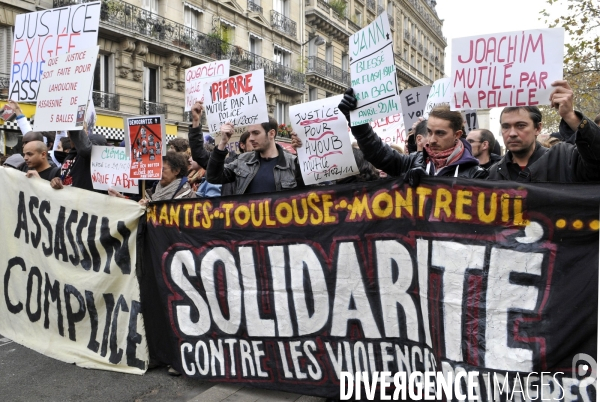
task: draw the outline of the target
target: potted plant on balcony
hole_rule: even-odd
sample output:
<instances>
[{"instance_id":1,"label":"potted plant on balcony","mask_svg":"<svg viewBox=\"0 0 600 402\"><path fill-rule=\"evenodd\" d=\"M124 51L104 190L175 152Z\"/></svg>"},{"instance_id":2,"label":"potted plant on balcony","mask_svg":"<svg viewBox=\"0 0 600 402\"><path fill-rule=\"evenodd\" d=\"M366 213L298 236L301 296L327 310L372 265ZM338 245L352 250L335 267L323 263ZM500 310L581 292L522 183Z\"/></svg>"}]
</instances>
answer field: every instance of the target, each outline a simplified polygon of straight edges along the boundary
<instances>
[{"instance_id":1,"label":"potted plant on balcony","mask_svg":"<svg viewBox=\"0 0 600 402\"><path fill-rule=\"evenodd\" d=\"M109 16L114 16L120 12L124 10L124 5L121 1L117 0L107 0L102 2L101 6L100 15L101 20L105 21L109 19Z\"/></svg>"},{"instance_id":2,"label":"potted plant on balcony","mask_svg":"<svg viewBox=\"0 0 600 402\"><path fill-rule=\"evenodd\" d=\"M342 0L332 0L329 2L329 6L341 17L345 17L347 5L346 1Z\"/></svg>"},{"instance_id":3,"label":"potted plant on balcony","mask_svg":"<svg viewBox=\"0 0 600 402\"><path fill-rule=\"evenodd\" d=\"M291 126L292 125L281 124L278 126L278 130L277 135L284 138L291 138L291 134L293 130Z\"/></svg>"}]
</instances>

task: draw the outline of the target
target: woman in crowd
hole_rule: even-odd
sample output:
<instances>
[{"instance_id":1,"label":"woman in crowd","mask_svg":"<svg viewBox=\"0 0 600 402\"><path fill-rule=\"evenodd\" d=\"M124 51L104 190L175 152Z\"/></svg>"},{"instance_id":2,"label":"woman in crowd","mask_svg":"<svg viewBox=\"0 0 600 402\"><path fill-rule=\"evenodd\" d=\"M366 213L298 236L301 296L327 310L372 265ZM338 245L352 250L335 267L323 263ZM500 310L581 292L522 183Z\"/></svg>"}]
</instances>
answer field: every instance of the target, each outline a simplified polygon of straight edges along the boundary
<instances>
[{"instance_id":1,"label":"woman in crowd","mask_svg":"<svg viewBox=\"0 0 600 402\"><path fill-rule=\"evenodd\" d=\"M192 190L187 178L188 170L188 162L184 154L170 151L163 157L163 167L161 180L154 186L146 191L146 198L139 201L141 205L146 205L151 201L170 200L175 199L194 198L195 194Z\"/></svg>"}]
</instances>

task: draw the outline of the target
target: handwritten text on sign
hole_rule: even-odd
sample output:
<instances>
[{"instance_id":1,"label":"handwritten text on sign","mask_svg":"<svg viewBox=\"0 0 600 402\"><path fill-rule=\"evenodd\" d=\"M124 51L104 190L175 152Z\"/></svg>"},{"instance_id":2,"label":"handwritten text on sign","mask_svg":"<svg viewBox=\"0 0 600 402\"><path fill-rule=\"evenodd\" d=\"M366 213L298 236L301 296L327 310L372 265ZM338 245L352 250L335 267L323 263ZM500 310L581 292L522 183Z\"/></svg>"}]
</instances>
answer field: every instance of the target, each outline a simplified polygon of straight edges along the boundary
<instances>
[{"instance_id":1,"label":"handwritten text on sign","mask_svg":"<svg viewBox=\"0 0 600 402\"><path fill-rule=\"evenodd\" d=\"M38 97L40 81L50 59L63 54L77 52L87 48L97 43L100 15L100 2L92 2L65 7L17 15L15 21L14 37L12 57L9 99L20 101L35 101Z\"/></svg>"},{"instance_id":2,"label":"handwritten text on sign","mask_svg":"<svg viewBox=\"0 0 600 402\"><path fill-rule=\"evenodd\" d=\"M452 104L453 109L478 109L495 107L537 105L549 104L549 98L553 89L550 85L553 81L563 79L563 58L564 30L560 28L513 32L452 39L452 65L451 78L455 93Z\"/></svg>"},{"instance_id":3,"label":"handwritten text on sign","mask_svg":"<svg viewBox=\"0 0 600 402\"><path fill-rule=\"evenodd\" d=\"M58 131L82 128L85 118L85 113L94 76L94 70L99 49L98 45L84 50L61 55L48 59L43 75L36 106L36 116L34 124L34 131Z\"/></svg>"},{"instance_id":4,"label":"handwritten text on sign","mask_svg":"<svg viewBox=\"0 0 600 402\"><path fill-rule=\"evenodd\" d=\"M399 113L370 123L373 129L385 144L394 144L404 146L405 139L405 128L402 113Z\"/></svg>"},{"instance_id":5,"label":"handwritten text on sign","mask_svg":"<svg viewBox=\"0 0 600 402\"><path fill-rule=\"evenodd\" d=\"M221 60L195 66L185 70L185 106L184 111L190 111L196 101L204 101L204 83L209 83L214 80L224 78L229 76L230 66L230 60Z\"/></svg>"},{"instance_id":6,"label":"handwritten text on sign","mask_svg":"<svg viewBox=\"0 0 600 402\"><path fill-rule=\"evenodd\" d=\"M204 84L204 101L209 131L213 133L219 131L221 125L225 123L232 123L236 126L244 126L263 123L268 121L268 115L265 91L264 76L264 69L252 71L235 76Z\"/></svg>"},{"instance_id":7,"label":"handwritten text on sign","mask_svg":"<svg viewBox=\"0 0 600 402\"><path fill-rule=\"evenodd\" d=\"M357 101L357 108L350 113L352 126L367 123L377 119L398 113L400 109L400 100L398 96L398 88L394 55L392 44L392 36L386 11L377 17L372 23L350 37L350 69L352 85Z\"/></svg>"},{"instance_id":8,"label":"handwritten text on sign","mask_svg":"<svg viewBox=\"0 0 600 402\"><path fill-rule=\"evenodd\" d=\"M297 150L300 165L303 178L306 184L314 184L319 182L339 179L358 174L358 170L351 146L346 119L340 112L338 107L343 95L339 95L321 100L295 105L290 108L292 127L301 140L303 146Z\"/></svg>"},{"instance_id":9,"label":"handwritten text on sign","mask_svg":"<svg viewBox=\"0 0 600 402\"><path fill-rule=\"evenodd\" d=\"M110 186L117 191L138 194L138 180L130 179L130 171L131 161L123 147L93 146L91 160L91 174L94 189L101 190L107 190Z\"/></svg>"},{"instance_id":10,"label":"handwritten text on sign","mask_svg":"<svg viewBox=\"0 0 600 402\"><path fill-rule=\"evenodd\" d=\"M431 88L431 86L421 86L423 87L412 88L404 90L399 97L401 97L402 111L405 127L411 127L419 118L423 116L424 111Z\"/></svg>"},{"instance_id":11,"label":"handwritten text on sign","mask_svg":"<svg viewBox=\"0 0 600 402\"><path fill-rule=\"evenodd\" d=\"M425 108L423 112L423 117L427 119L432 109L438 106L445 105L450 105L453 95L453 91L450 78L445 77L438 80L433 83L429 94Z\"/></svg>"}]
</instances>

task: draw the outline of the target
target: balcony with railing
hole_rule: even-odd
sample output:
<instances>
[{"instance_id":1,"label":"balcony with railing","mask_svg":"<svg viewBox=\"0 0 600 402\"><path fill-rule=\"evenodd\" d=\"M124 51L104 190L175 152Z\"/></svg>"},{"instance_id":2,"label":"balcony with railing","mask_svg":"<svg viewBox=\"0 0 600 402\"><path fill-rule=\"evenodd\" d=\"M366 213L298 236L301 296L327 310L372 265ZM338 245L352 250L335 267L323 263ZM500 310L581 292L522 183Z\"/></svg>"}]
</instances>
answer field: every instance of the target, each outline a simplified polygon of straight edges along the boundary
<instances>
[{"instance_id":1,"label":"balcony with railing","mask_svg":"<svg viewBox=\"0 0 600 402\"><path fill-rule=\"evenodd\" d=\"M120 0L102 0L100 19L100 27L122 34L124 33L170 49L177 48L184 52L191 52L196 57L203 60L211 59L220 60L230 59L231 66L245 71L264 68L265 72L265 79L287 85L299 92L305 92L305 79L304 74L231 44L218 38L190 28ZM54 8L76 3L74 0L53 0ZM77 2L88 2L93 0L77 0ZM295 21L294 23L294 37L295 35Z\"/></svg>"},{"instance_id":2,"label":"balcony with railing","mask_svg":"<svg viewBox=\"0 0 600 402\"><path fill-rule=\"evenodd\" d=\"M120 111L120 96L117 94L98 91L93 91L92 95L94 104L95 107L114 111Z\"/></svg>"},{"instance_id":3,"label":"balcony with railing","mask_svg":"<svg viewBox=\"0 0 600 402\"><path fill-rule=\"evenodd\" d=\"M10 85L10 74L4 73L0 73L0 95L7 99Z\"/></svg>"},{"instance_id":4,"label":"balcony with railing","mask_svg":"<svg viewBox=\"0 0 600 402\"><path fill-rule=\"evenodd\" d=\"M305 0L306 23L328 36L333 40L342 42L346 42L349 36L362 28L359 25L348 18L348 5L344 8L340 7L335 7L324 0Z\"/></svg>"},{"instance_id":5,"label":"balcony with railing","mask_svg":"<svg viewBox=\"0 0 600 402\"><path fill-rule=\"evenodd\" d=\"M367 8L372 11L374 12L376 8L376 4L375 0L367 0Z\"/></svg>"},{"instance_id":6,"label":"balcony with railing","mask_svg":"<svg viewBox=\"0 0 600 402\"><path fill-rule=\"evenodd\" d=\"M327 79L336 81L339 85L344 86L350 85L350 72L342 70L340 67L337 67L330 63L326 62L326 61L315 56L309 56L308 58L307 75L312 74L316 74L326 78Z\"/></svg>"},{"instance_id":7,"label":"balcony with railing","mask_svg":"<svg viewBox=\"0 0 600 402\"><path fill-rule=\"evenodd\" d=\"M163 103L152 102L140 99L140 115L148 115L163 114L167 119L167 104Z\"/></svg>"},{"instance_id":8,"label":"balcony with railing","mask_svg":"<svg viewBox=\"0 0 600 402\"><path fill-rule=\"evenodd\" d=\"M392 15L390 14L388 14L388 18L390 26L391 27L393 28L394 26L394 19Z\"/></svg>"},{"instance_id":9,"label":"balcony with railing","mask_svg":"<svg viewBox=\"0 0 600 402\"><path fill-rule=\"evenodd\" d=\"M253 0L248 0L247 5L247 7L248 11L253 12L255 12L261 14L263 13L263 9L260 5L256 4Z\"/></svg>"},{"instance_id":10,"label":"balcony with railing","mask_svg":"<svg viewBox=\"0 0 600 402\"><path fill-rule=\"evenodd\" d=\"M280 13L274 10L271 10L271 25L276 29L286 34L295 38L297 29L296 26L296 22L287 17Z\"/></svg>"}]
</instances>

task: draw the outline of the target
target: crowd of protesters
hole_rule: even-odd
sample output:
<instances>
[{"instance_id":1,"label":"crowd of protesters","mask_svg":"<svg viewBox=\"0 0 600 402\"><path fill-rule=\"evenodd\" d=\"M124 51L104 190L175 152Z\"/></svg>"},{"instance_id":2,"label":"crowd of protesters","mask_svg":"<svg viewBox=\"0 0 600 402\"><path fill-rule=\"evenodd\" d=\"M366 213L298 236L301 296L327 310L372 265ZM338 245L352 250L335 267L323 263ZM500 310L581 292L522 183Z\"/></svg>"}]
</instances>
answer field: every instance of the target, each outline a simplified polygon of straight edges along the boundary
<instances>
[{"instance_id":1,"label":"crowd of protesters","mask_svg":"<svg viewBox=\"0 0 600 402\"><path fill-rule=\"evenodd\" d=\"M408 132L405 149L385 144L369 124L352 126L351 131L356 140L353 151L360 174L339 180L340 184L374 181L386 177L401 177L411 186L418 186L422 177L427 175L485 180L504 180L522 182L555 182L566 183L600 181L600 114L594 122L573 107L573 92L566 81L556 81L549 101L561 118L559 132L548 135L542 135L542 114L536 106L505 107L500 116L502 138L506 152L501 157L500 146L489 129L477 129L465 134L462 115L446 106L434 107L427 120L419 119ZM201 130L202 103L198 102L192 108L192 121L187 139L175 138L169 142L167 154L163 155L162 178L157 182L147 182L145 193L130 197L144 206L155 201L210 197L226 195L267 193L305 187L297 157L282 148L276 141L278 122L274 119L248 127L239 140L237 153L227 148L236 127L225 123L220 130L219 143L210 135L205 136ZM0 157L0 166L21 170L25 179L44 179L57 191L69 186L93 191L90 160L93 145L107 145L106 138L97 134L88 135L86 130L71 131L54 146L55 134L31 131L17 103L11 102L11 107L16 111L18 124L23 132L23 153ZM350 111L358 107L353 88L348 88L338 108L350 123ZM303 145L296 135L292 133L292 147L297 149ZM109 188L109 196L126 197L117 191ZM169 374L180 375L170 367Z\"/></svg>"},{"instance_id":2,"label":"crowd of protesters","mask_svg":"<svg viewBox=\"0 0 600 402\"><path fill-rule=\"evenodd\" d=\"M501 132L506 152L503 156L492 132L486 129L473 130L466 136L461 114L443 106L432 109L427 120L419 119L408 132L405 149L384 144L370 124L352 126L351 131L356 140L354 154L360 169L360 175L337 181L343 183L378 179L382 177L403 177L411 186L417 186L424 175L533 182L575 182L598 181L600 177L600 141L599 116L594 122L573 108L573 92L566 81L555 81L550 101L561 118L558 132L551 135L542 134L542 114L536 106L507 107L500 113ZM169 142L167 155L163 155L163 168L161 181L149 183L146 193L132 198L144 205L156 200L263 193L304 187L297 157L285 150L275 141L278 125L275 119L248 127L239 140L237 152L227 149L235 127L225 123L220 130L220 141L216 145L213 136L202 134L200 120L204 105L198 101L192 108L192 122L187 139L175 138ZM94 191L90 173L91 150L93 145L107 145L106 138L97 134L87 135L85 130L71 131L53 147L55 133L32 131L16 102L10 101L23 135L23 155L2 156L1 166L22 170L28 178L36 177L47 180L53 188L58 190L68 186ZM348 88L338 108L350 122L350 111L356 108L357 102L353 89ZM292 148L302 147L302 142L292 133ZM116 191L109 190L108 195L124 197Z\"/></svg>"}]
</instances>

